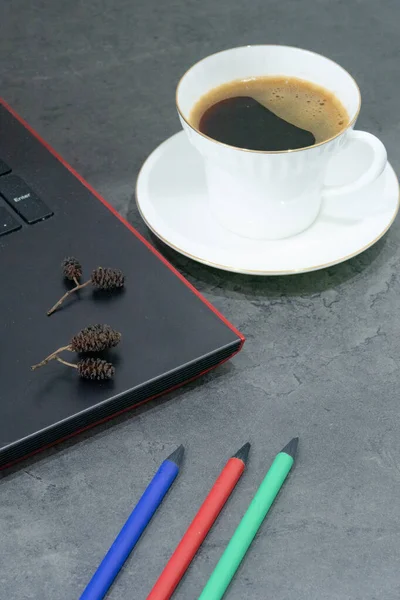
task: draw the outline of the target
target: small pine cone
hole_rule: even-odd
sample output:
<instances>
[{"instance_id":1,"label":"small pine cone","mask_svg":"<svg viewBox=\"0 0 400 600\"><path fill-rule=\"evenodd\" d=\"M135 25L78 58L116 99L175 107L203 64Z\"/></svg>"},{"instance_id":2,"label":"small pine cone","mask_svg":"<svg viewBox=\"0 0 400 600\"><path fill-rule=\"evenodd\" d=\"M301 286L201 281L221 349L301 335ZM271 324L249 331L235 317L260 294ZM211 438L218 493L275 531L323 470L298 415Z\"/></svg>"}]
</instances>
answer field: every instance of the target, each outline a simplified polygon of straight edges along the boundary
<instances>
[{"instance_id":1,"label":"small pine cone","mask_svg":"<svg viewBox=\"0 0 400 600\"><path fill-rule=\"evenodd\" d=\"M82 275L82 267L78 260L73 257L68 257L63 260L62 265L63 273L65 278L72 281L75 279L79 281Z\"/></svg>"},{"instance_id":2,"label":"small pine cone","mask_svg":"<svg viewBox=\"0 0 400 600\"><path fill-rule=\"evenodd\" d=\"M115 373L115 369L113 365L104 360L97 358L85 358L87 359L80 360L77 364L78 372L80 376L85 379L94 380L107 380L112 378Z\"/></svg>"},{"instance_id":3,"label":"small pine cone","mask_svg":"<svg viewBox=\"0 0 400 600\"><path fill-rule=\"evenodd\" d=\"M71 339L70 346L71 350L75 352L98 352L117 346L121 338L121 334L107 325L96 324L87 327L80 331Z\"/></svg>"},{"instance_id":4,"label":"small pine cone","mask_svg":"<svg viewBox=\"0 0 400 600\"><path fill-rule=\"evenodd\" d=\"M104 290L109 290L123 287L125 278L123 273L119 269L115 269L99 267L92 272L91 279L92 285L96 288Z\"/></svg>"}]
</instances>

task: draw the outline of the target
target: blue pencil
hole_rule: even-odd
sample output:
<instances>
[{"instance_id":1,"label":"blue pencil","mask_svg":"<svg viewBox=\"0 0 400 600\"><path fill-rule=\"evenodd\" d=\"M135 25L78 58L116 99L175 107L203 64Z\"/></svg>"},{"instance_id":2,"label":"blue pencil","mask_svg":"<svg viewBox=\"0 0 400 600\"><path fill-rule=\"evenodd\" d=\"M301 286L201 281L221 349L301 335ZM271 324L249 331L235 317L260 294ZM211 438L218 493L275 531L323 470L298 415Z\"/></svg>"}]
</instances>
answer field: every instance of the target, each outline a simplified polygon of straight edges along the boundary
<instances>
[{"instance_id":1,"label":"blue pencil","mask_svg":"<svg viewBox=\"0 0 400 600\"><path fill-rule=\"evenodd\" d=\"M182 444L166 459L164 460L112 545L81 596L79 600L102 600L146 527L178 474L184 452Z\"/></svg>"}]
</instances>

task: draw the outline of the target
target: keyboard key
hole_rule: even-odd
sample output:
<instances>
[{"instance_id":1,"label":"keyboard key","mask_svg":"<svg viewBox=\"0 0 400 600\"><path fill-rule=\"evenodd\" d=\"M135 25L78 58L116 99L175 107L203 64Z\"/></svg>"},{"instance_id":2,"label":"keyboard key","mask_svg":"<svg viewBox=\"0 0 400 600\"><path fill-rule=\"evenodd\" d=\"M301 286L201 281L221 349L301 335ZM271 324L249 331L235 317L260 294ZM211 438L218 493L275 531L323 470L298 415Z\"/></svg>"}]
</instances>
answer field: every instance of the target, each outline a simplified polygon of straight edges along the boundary
<instances>
[{"instance_id":1,"label":"keyboard key","mask_svg":"<svg viewBox=\"0 0 400 600\"><path fill-rule=\"evenodd\" d=\"M17 230L21 228L21 224L15 220L15 219L4 207L0 207L0 237L4 235L12 232Z\"/></svg>"},{"instance_id":2,"label":"keyboard key","mask_svg":"<svg viewBox=\"0 0 400 600\"><path fill-rule=\"evenodd\" d=\"M29 187L20 177L13 175L5 176L0 178L0 193L12 208L29 224L33 224L49 217L54 214L45 204Z\"/></svg>"},{"instance_id":3,"label":"keyboard key","mask_svg":"<svg viewBox=\"0 0 400 600\"><path fill-rule=\"evenodd\" d=\"M0 158L0 176L4 175L11 172L11 168L3 161Z\"/></svg>"}]
</instances>

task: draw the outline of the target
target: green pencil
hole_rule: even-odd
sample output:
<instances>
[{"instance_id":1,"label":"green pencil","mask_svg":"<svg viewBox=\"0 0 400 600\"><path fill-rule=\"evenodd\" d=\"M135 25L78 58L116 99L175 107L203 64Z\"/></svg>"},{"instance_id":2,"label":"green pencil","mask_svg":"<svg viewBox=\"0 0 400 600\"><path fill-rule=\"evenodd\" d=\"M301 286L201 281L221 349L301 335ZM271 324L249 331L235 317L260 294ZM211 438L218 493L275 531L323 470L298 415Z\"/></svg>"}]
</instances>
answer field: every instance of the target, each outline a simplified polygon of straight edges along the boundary
<instances>
[{"instance_id":1,"label":"green pencil","mask_svg":"<svg viewBox=\"0 0 400 600\"><path fill-rule=\"evenodd\" d=\"M226 591L239 566L287 476L293 464L298 444L298 438L293 438L277 455L231 539L204 588L198 600L220 600Z\"/></svg>"}]
</instances>

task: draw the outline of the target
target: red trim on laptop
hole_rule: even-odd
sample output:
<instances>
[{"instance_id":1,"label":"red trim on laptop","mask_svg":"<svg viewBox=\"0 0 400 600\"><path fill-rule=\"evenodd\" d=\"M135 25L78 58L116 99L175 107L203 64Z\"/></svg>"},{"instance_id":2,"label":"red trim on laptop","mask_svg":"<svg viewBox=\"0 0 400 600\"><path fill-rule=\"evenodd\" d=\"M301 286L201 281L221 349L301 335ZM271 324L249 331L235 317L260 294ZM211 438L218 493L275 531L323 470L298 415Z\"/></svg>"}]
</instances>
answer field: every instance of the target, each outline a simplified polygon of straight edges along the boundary
<instances>
[{"instance_id":1,"label":"red trim on laptop","mask_svg":"<svg viewBox=\"0 0 400 600\"><path fill-rule=\"evenodd\" d=\"M220 365L228 361L240 351L245 341L245 337L189 282L185 278L176 268L171 265L163 255L159 252L127 221L85 180L33 129L28 125L24 119L20 116L0 97L0 103L57 159L107 208L152 252L203 302L237 335L240 340L240 346L233 354L216 365L201 372L197 375L158 394L150 397L138 403L126 408L77 430L72 433L53 442L39 448L34 451L0 467L0 471L7 469L16 464L34 455L59 443L67 440L81 433L146 403L159 397L167 394L193 381L214 369Z\"/></svg>"}]
</instances>

